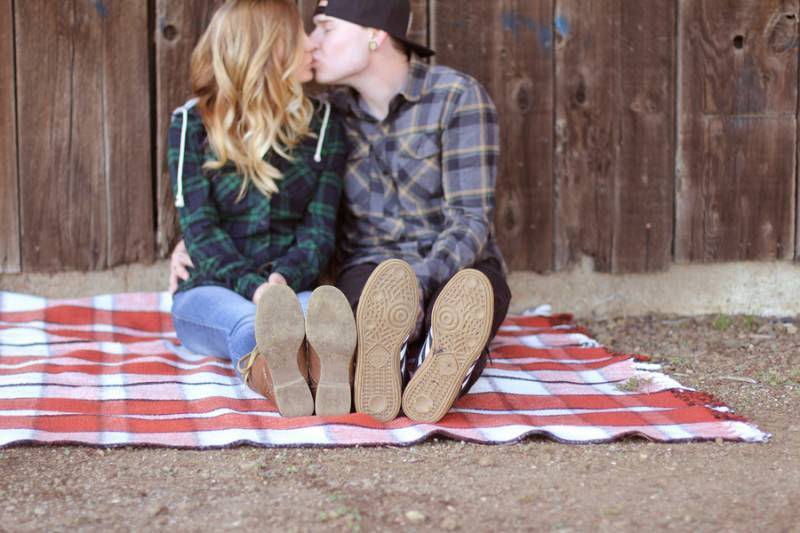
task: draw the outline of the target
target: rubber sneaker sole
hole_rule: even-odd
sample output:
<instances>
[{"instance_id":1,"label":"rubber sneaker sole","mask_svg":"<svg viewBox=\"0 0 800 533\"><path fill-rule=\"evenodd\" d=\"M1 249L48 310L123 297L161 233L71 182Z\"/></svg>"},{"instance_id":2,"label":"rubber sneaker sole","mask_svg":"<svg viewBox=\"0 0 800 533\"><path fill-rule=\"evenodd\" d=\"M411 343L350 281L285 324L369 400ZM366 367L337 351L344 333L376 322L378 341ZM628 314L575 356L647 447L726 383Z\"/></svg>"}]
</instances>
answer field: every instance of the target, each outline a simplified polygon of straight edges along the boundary
<instances>
[{"instance_id":1,"label":"rubber sneaker sole","mask_svg":"<svg viewBox=\"0 0 800 533\"><path fill-rule=\"evenodd\" d=\"M281 415L288 417L308 416L313 414L314 405L306 376L301 375L298 365L298 352L303 344L305 336L305 324L301 306L293 290L285 285L271 285L265 291L258 303L255 322L255 336L259 351L265 359L271 376L276 405Z\"/></svg>"},{"instance_id":2,"label":"rubber sneaker sole","mask_svg":"<svg viewBox=\"0 0 800 533\"><path fill-rule=\"evenodd\" d=\"M315 413L320 416L336 416L350 413L352 393L351 384L351 364L357 341L355 320L350 306L342 291L332 286L319 286L312 294L309 300L306 324L306 339L320 359L320 374L316 392L315 405Z\"/></svg>"},{"instance_id":3,"label":"rubber sneaker sole","mask_svg":"<svg viewBox=\"0 0 800 533\"><path fill-rule=\"evenodd\" d=\"M398 415L401 404L401 387L400 350L415 326L418 303L418 285L416 275L412 268L404 261L392 259L381 263L370 276L362 292L356 314L358 338L354 398L357 413L365 413L382 422L390 421Z\"/></svg>"},{"instance_id":4,"label":"rubber sneaker sole","mask_svg":"<svg viewBox=\"0 0 800 533\"><path fill-rule=\"evenodd\" d=\"M448 282L440 293L433 308L431 320L432 342L430 352L407 386L402 400L403 414L416 421L434 423L443 418L458 396L467 372L481 354L489 339L493 315L493 290L487 277L475 269L466 269L459 272Z\"/></svg>"}]
</instances>

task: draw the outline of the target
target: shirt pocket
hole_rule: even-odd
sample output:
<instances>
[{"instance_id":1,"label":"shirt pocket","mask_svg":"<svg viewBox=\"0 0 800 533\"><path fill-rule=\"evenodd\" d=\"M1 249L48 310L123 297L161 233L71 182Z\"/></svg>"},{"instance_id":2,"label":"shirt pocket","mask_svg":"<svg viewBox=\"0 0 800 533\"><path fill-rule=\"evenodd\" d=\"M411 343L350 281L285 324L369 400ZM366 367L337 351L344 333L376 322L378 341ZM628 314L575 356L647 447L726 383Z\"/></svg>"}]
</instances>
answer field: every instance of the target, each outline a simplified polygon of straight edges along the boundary
<instances>
[{"instance_id":1,"label":"shirt pocket","mask_svg":"<svg viewBox=\"0 0 800 533\"><path fill-rule=\"evenodd\" d=\"M398 144L399 149L394 172L398 186L404 193L419 199L428 199L442 196L441 151L439 132L424 132L400 137Z\"/></svg>"}]
</instances>

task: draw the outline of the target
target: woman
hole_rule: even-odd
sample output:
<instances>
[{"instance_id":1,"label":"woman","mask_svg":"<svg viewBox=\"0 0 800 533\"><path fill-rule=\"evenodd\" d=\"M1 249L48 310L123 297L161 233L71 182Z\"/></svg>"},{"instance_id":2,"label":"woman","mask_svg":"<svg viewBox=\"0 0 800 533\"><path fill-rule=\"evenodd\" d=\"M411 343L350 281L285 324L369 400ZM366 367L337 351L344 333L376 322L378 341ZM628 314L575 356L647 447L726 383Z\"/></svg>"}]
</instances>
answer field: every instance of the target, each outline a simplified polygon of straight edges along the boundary
<instances>
[{"instance_id":1,"label":"woman","mask_svg":"<svg viewBox=\"0 0 800 533\"><path fill-rule=\"evenodd\" d=\"M168 162L184 240L194 267L189 277L178 285L171 313L178 336L188 349L202 354L227 355L250 389L274 399L283 416L312 415L315 405L307 380L316 388L316 412L325 416L350 412L350 364L355 345L355 324L345 297L334 287L322 287L308 294L334 249L336 214L347 155L343 129L331 115L330 107L316 104L303 95L302 84L311 80L311 44L293 0L229 0L216 12L191 57L191 84L194 98L174 113L169 132Z\"/></svg>"}]
</instances>

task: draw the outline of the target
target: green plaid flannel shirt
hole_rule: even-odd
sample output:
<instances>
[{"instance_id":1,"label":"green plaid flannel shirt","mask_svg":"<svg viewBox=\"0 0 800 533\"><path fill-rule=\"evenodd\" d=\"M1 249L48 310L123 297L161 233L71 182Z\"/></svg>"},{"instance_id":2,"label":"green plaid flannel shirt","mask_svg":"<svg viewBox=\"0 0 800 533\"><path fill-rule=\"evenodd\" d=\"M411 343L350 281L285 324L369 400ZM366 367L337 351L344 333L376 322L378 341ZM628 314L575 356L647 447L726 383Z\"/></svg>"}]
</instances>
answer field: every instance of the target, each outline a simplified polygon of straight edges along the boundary
<instances>
[{"instance_id":1,"label":"green plaid flannel shirt","mask_svg":"<svg viewBox=\"0 0 800 533\"><path fill-rule=\"evenodd\" d=\"M393 99L386 120L378 121L363 109L355 92L348 88L335 89L325 96L342 115L351 150L345 176L343 209L340 222L339 245L343 267L364 263L377 263L390 258L403 258L414 268L426 298L460 270L493 257L505 268L505 264L495 240L493 224L495 181L499 156L499 135L496 109L489 95L477 81L467 75L443 66L430 66L416 59L411 60L408 81L404 91Z\"/></svg>"},{"instance_id":2,"label":"green plaid flannel shirt","mask_svg":"<svg viewBox=\"0 0 800 533\"><path fill-rule=\"evenodd\" d=\"M180 159L183 110L187 110L187 118L182 180L184 206L179 208L180 225L187 248L195 267L190 270L190 278L180 283L178 291L204 285L224 286L251 300L256 289L274 272L282 274L295 292L311 288L334 252L337 214L347 153L347 143L341 124L333 115L327 127L319 163L314 157L319 137L310 135L292 151L293 161L288 161L273 154L268 155L271 163L283 173L277 184L280 190L268 198L251 185L241 201L236 201L242 181L234 165L230 164L215 172L201 168L205 162L214 159L201 118L193 102L175 111L169 130L168 163L173 191L178 192L177 170ZM319 135L322 110L317 109L310 128Z\"/></svg>"}]
</instances>

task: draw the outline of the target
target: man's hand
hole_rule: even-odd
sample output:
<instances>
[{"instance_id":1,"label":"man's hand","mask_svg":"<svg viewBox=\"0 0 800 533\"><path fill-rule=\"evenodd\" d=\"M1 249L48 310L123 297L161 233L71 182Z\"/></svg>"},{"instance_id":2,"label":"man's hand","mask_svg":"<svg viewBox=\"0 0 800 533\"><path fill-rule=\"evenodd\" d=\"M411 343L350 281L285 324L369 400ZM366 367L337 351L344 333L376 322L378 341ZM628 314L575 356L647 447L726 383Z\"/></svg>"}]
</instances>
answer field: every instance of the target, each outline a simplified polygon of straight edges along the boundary
<instances>
[{"instance_id":1,"label":"man's hand","mask_svg":"<svg viewBox=\"0 0 800 533\"><path fill-rule=\"evenodd\" d=\"M252 299L253 303L258 304L261 297L268 286L273 285L286 285L288 284L285 278L281 274L277 273L272 273L269 277L267 282L259 286L256 290L254 294Z\"/></svg>"},{"instance_id":2,"label":"man's hand","mask_svg":"<svg viewBox=\"0 0 800 533\"><path fill-rule=\"evenodd\" d=\"M186 248L184 240L181 240L176 246L170 257L169 294L174 294L177 289L178 284L178 280L187 280L189 276L188 268L193 268L194 266Z\"/></svg>"}]
</instances>

